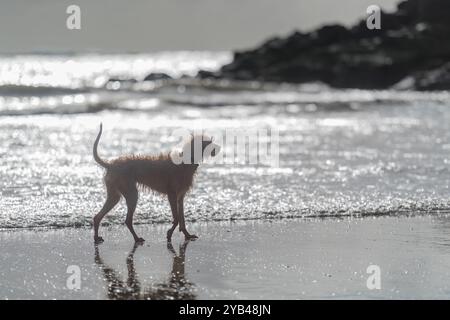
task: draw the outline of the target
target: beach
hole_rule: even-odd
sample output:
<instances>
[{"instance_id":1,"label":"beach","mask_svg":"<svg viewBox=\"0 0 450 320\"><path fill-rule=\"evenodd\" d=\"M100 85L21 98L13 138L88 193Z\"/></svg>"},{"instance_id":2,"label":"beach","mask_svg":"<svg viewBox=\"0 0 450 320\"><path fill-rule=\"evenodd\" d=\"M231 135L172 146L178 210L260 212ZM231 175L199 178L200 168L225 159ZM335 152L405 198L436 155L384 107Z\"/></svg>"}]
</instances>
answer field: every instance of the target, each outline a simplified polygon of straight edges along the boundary
<instances>
[{"instance_id":1,"label":"beach","mask_svg":"<svg viewBox=\"0 0 450 320\"><path fill-rule=\"evenodd\" d=\"M273 316L281 311L304 315L303 300L450 300L450 44L450 0L382 0L375 4L367 0L284 1L275 5L269 1L138 1L131 3L109 0L107 5L81 0L74 4L44 2L34 6L22 1L0 4L0 151L0 300L166 300L151 304L149 311L182 316L213 317L217 315ZM335 306L328 310L338 315Z\"/></svg>"},{"instance_id":2,"label":"beach","mask_svg":"<svg viewBox=\"0 0 450 320\"><path fill-rule=\"evenodd\" d=\"M425 216L407 217L296 219L191 223L190 228L200 239L185 244L180 234L176 232L170 248L165 240L165 234L168 224L140 225L135 228L146 240L144 245L135 247L125 225L103 228L105 243L94 247L90 228L71 228L48 230L16 230L0 232L2 246L0 299L282 299L448 299L450 295L450 243L447 236L450 225L450 216ZM373 264L380 268L381 288L369 290L367 284L367 268ZM68 266L79 266L81 278L80 288L68 289L67 282L73 271Z\"/></svg>"},{"instance_id":3,"label":"beach","mask_svg":"<svg viewBox=\"0 0 450 320\"><path fill-rule=\"evenodd\" d=\"M448 228L450 224L449 207L450 96L447 92L335 89L319 83L297 85L194 79L183 75L194 75L199 69L216 69L231 57L229 53L187 52L154 54L102 55L98 54L2 56L0 62L3 72L0 101L0 299L405 299L450 299ZM184 201L188 230L200 236L199 240L185 243L178 232L169 247L164 239L172 218L167 198L141 190L134 220L138 234L147 240L137 248L124 224L126 208L123 199L105 218L100 233L106 242L95 248L93 241L92 219L105 202L104 171L92 158L92 147L101 122L104 130L97 150L103 159L109 160L125 155L152 155L173 150L179 141L173 132L199 130L213 136L221 146L220 139L233 129L277 130L278 164L251 163L237 159L231 163L205 162L198 168L193 187ZM144 81L145 74L169 73L172 79ZM224 144L220 154L231 154L233 149ZM13 71L20 70L21 78Z\"/></svg>"}]
</instances>

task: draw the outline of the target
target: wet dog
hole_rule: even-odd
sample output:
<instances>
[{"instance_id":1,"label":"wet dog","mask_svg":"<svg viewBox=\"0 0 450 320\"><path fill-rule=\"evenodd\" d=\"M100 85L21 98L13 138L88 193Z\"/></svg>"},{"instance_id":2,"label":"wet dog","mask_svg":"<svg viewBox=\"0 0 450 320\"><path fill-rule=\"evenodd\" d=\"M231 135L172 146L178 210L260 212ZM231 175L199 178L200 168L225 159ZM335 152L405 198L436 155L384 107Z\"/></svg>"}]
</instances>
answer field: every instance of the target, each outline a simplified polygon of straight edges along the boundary
<instances>
[{"instance_id":1,"label":"wet dog","mask_svg":"<svg viewBox=\"0 0 450 320\"><path fill-rule=\"evenodd\" d=\"M104 180L107 194L107 198L102 208L94 218L94 241L98 243L103 242L103 238L98 235L99 226L104 217L119 201L122 196L126 199L127 213L125 223L136 242L146 241L137 235L133 227L133 217L138 199L138 185L167 196L172 213L173 219L172 227L167 232L167 238L169 242L177 225L187 240L196 239L197 236L189 233L186 228L184 212L184 199L187 192L191 189L196 172L200 163L207 157L216 155L220 149L219 145L214 144L212 138L205 135L191 135L180 152L163 153L152 156L138 156L134 155L124 156L111 161L106 161L100 158L97 151L98 145L102 132L102 125L93 146L93 155L96 162L106 169Z\"/></svg>"}]
</instances>

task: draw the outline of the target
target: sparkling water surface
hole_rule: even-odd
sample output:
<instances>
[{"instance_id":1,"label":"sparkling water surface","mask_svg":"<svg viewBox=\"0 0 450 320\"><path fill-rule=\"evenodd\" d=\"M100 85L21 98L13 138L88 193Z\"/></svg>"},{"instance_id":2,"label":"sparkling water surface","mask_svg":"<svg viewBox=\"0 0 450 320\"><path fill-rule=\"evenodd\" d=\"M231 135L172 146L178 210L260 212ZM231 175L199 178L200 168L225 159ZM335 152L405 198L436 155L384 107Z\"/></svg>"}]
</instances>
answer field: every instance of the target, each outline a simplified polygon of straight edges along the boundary
<instances>
[{"instance_id":1,"label":"sparkling water surface","mask_svg":"<svg viewBox=\"0 0 450 320\"><path fill-rule=\"evenodd\" d=\"M104 159L130 153L150 154L169 150L177 143L170 134L176 129L202 129L223 132L230 128L277 128L279 132L279 168L262 165L222 165L210 163L200 167L193 190L186 200L186 213L189 220L214 220L363 215L438 214L449 211L450 96L447 92L430 93L350 90L334 90L318 84L302 86L246 84L225 82L212 83L186 79L181 76L195 74L198 69L215 69L230 59L229 53L190 53L146 55L103 56L95 55L73 56L42 56L0 57L0 74L0 228L88 226L106 198L102 181L103 171L92 159L92 145L102 121L104 129L98 152ZM135 216L135 223L169 222L171 216L167 200L158 195L142 193ZM141 83L142 78L151 71L166 72L177 79L162 83ZM104 220L111 224L123 223L126 214L123 201ZM126 84L116 81L118 85L108 86L108 77L138 80Z\"/></svg>"}]
</instances>

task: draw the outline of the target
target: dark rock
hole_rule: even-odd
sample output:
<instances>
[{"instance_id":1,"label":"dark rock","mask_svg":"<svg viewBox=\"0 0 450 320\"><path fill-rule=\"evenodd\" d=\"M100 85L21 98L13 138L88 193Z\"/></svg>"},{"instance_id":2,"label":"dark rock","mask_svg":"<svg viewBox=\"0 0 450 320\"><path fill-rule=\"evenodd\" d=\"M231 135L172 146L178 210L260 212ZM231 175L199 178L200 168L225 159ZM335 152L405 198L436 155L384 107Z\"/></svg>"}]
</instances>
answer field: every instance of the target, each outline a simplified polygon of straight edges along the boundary
<instances>
[{"instance_id":1,"label":"dark rock","mask_svg":"<svg viewBox=\"0 0 450 320\"><path fill-rule=\"evenodd\" d=\"M136 83L137 81L136 79L130 78L113 78L115 77L108 79L108 82L112 82L129 83Z\"/></svg>"},{"instance_id":2,"label":"dark rock","mask_svg":"<svg viewBox=\"0 0 450 320\"><path fill-rule=\"evenodd\" d=\"M404 79L395 86L395 88L400 89L408 89L425 90L429 91L434 90L449 90L450 86L450 62L435 69L419 72L415 74Z\"/></svg>"},{"instance_id":3,"label":"dark rock","mask_svg":"<svg viewBox=\"0 0 450 320\"><path fill-rule=\"evenodd\" d=\"M436 70L450 62L450 43L447 39L450 32L450 0L410 0L401 2L395 12L381 14L381 30L368 30L365 18L349 28L338 25L328 25L309 33L295 32L285 38L274 37L258 47L247 51L236 52L231 63L222 67L218 72L199 71L198 77L203 78L250 80L299 83L320 81L332 86L342 88L389 88L409 76L433 78L432 85L417 80L418 88L441 88L448 85L445 71L441 74ZM438 85L439 80L443 86Z\"/></svg>"},{"instance_id":4,"label":"dark rock","mask_svg":"<svg viewBox=\"0 0 450 320\"><path fill-rule=\"evenodd\" d=\"M173 78L165 73L150 73L145 77L143 81L152 81L165 80L169 80Z\"/></svg>"},{"instance_id":5,"label":"dark rock","mask_svg":"<svg viewBox=\"0 0 450 320\"><path fill-rule=\"evenodd\" d=\"M333 43L350 39L351 33L346 27L339 25L329 25L322 27L313 33L314 41L313 41L315 45L327 45Z\"/></svg>"},{"instance_id":6,"label":"dark rock","mask_svg":"<svg viewBox=\"0 0 450 320\"><path fill-rule=\"evenodd\" d=\"M202 79L215 79L220 78L220 74L214 72L202 70L200 70L196 76Z\"/></svg>"},{"instance_id":7,"label":"dark rock","mask_svg":"<svg viewBox=\"0 0 450 320\"><path fill-rule=\"evenodd\" d=\"M419 3L418 1L414 1L408 0L410 1L404 1L400 2L397 6L397 14L400 16L407 17L409 18L411 23L415 21L416 22L420 20L420 16Z\"/></svg>"},{"instance_id":8,"label":"dark rock","mask_svg":"<svg viewBox=\"0 0 450 320\"><path fill-rule=\"evenodd\" d=\"M450 1L446 0L413 0L415 1L410 0L411 3L417 5L419 12L419 20L431 23L438 23L449 24L450 18Z\"/></svg>"}]
</instances>

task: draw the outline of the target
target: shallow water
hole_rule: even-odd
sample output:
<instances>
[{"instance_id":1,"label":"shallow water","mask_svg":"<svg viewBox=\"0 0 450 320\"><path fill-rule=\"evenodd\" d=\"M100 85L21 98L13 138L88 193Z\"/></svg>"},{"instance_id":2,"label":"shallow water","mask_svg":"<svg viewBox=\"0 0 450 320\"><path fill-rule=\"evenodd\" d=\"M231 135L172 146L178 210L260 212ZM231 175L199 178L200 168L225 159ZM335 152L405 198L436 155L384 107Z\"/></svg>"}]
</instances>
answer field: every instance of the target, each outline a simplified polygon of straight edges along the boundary
<instances>
[{"instance_id":1,"label":"shallow water","mask_svg":"<svg viewBox=\"0 0 450 320\"><path fill-rule=\"evenodd\" d=\"M177 231L171 246L164 240L168 225L140 225L135 230L147 240L143 246L135 246L125 225L102 229L105 243L99 246L93 246L91 230L86 228L71 228L52 230L16 230L0 232L0 240L2 244L0 298L7 299L261 299L448 299L450 295L450 263L448 234L450 223L449 216L434 217L422 216L406 218L387 217L358 219L351 218L327 219L287 219L276 221L232 221L190 223L190 230L200 236L197 241L185 243ZM380 268L380 290L370 290L366 284L371 274L366 268L374 265ZM80 289L70 290L66 283L75 271L68 266L80 268Z\"/></svg>"},{"instance_id":2,"label":"shallow water","mask_svg":"<svg viewBox=\"0 0 450 320\"><path fill-rule=\"evenodd\" d=\"M191 53L182 59L165 56L165 67L155 68L157 58L150 56L126 56L124 64L113 72L106 72L105 61L97 56L67 57L24 57L17 63L17 57L3 57L0 61L2 80L0 103L0 177L1 199L0 228L55 226L59 227L89 225L94 214L101 208L105 195L102 180L103 171L92 159L91 151L100 121L105 127L98 152L106 159L129 153L155 153L172 148L177 143L170 134L177 128L196 129L224 132L230 128L276 128L279 132L279 168L262 165L229 165L207 164L200 168L194 188L186 203L187 218L191 220L259 219L308 216L385 215L417 214L446 212L450 209L449 192L450 114L448 93L424 93L383 91L333 90L320 85L284 86L220 82L216 83L179 79L163 83L133 83L107 84L105 77L110 76L142 80L145 72L172 70L171 75L194 74L200 67L214 69L230 57L225 53ZM161 196L149 194L141 196L135 217L136 223L166 222L170 220L169 206ZM122 203L105 218L108 223L123 223L125 210ZM80 59L85 70L75 77L73 69ZM13 78L9 70L17 70L28 76ZM27 60L32 67L23 67ZM56 69L52 63L60 63ZM61 74L73 76L64 78Z\"/></svg>"}]
</instances>

